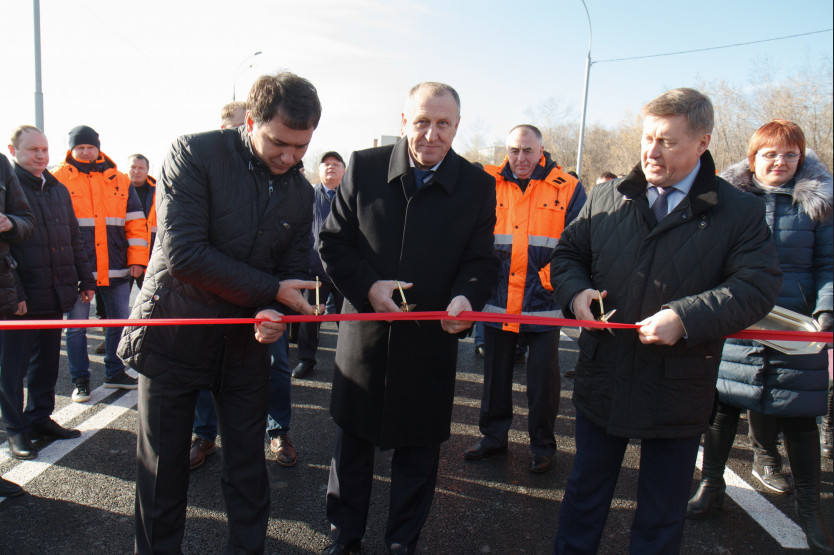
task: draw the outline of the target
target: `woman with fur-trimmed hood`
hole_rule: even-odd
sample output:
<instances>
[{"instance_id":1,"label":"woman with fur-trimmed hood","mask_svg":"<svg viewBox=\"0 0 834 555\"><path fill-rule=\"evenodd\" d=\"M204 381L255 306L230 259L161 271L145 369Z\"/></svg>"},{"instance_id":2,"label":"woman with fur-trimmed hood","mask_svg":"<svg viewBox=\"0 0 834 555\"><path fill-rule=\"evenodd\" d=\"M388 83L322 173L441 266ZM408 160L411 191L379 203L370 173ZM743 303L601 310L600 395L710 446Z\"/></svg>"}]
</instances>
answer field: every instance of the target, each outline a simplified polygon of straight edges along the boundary
<instances>
[{"instance_id":1,"label":"woman with fur-trimmed hood","mask_svg":"<svg viewBox=\"0 0 834 555\"><path fill-rule=\"evenodd\" d=\"M826 351L810 355L788 355L754 341L727 340L723 350L718 383L719 404L715 420L705 435L702 480L687 509L687 517L704 520L720 510L724 494L724 468L735 437L740 412L747 408L755 454L752 474L767 488L778 493L788 493L791 487L781 472L781 461L775 440L780 428L783 432L794 480L799 521L813 552L832 553L832 537L820 513L820 443L816 417L831 411L828 399L828 359ZM832 330L832 178L814 152L805 148L805 136L797 124L784 120L774 120L758 129L750 140L747 159L727 168L720 176L739 189L758 196L766 203L766 216L785 278L776 305L814 318L824 331Z\"/></svg>"}]
</instances>

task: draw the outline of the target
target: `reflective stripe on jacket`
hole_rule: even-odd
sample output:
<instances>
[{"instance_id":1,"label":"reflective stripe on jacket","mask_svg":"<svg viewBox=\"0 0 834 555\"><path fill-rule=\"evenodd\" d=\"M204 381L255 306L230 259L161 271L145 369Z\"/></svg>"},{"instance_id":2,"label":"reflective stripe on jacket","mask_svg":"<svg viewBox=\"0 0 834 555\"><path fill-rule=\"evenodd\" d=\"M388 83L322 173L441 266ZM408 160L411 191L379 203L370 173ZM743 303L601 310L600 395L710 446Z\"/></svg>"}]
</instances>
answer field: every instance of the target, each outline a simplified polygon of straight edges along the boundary
<instances>
[{"instance_id":1,"label":"reflective stripe on jacket","mask_svg":"<svg viewBox=\"0 0 834 555\"><path fill-rule=\"evenodd\" d=\"M155 199L156 179L148 175L147 180L147 187L149 187L149 193L146 198L144 203L143 210L146 216L147 234L147 238L149 254L152 252L157 232L157 220L155 204Z\"/></svg>"},{"instance_id":2,"label":"reflective stripe on jacket","mask_svg":"<svg viewBox=\"0 0 834 555\"><path fill-rule=\"evenodd\" d=\"M118 171L115 163L102 152L96 162L89 163L75 160L69 150L64 161L53 174L69 190L79 226L93 260L94 276L99 286L108 286L111 278L125 278L129 276L129 265L147 266L149 254L146 220L141 204L126 175Z\"/></svg>"},{"instance_id":3,"label":"reflective stripe on jacket","mask_svg":"<svg viewBox=\"0 0 834 555\"><path fill-rule=\"evenodd\" d=\"M563 230L578 213L586 198L583 187L577 179L566 173L545 153L523 193L506 160L501 166L486 166L485 171L496 178L496 204L495 253L501 262L499 284L484 310L490 312L544 316L556 316L559 309L550 281L550 260ZM540 331L542 327L505 323L501 325L504 331Z\"/></svg>"}]
</instances>

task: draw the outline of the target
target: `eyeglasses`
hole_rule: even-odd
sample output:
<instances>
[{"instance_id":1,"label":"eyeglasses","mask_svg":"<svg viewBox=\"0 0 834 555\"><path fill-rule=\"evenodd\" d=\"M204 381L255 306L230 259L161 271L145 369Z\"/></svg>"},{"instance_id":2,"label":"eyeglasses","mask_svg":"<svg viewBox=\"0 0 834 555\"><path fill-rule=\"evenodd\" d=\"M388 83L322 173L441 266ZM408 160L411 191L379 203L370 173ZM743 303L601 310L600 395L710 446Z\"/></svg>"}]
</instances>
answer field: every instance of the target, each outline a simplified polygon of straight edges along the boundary
<instances>
[{"instance_id":1,"label":"eyeglasses","mask_svg":"<svg viewBox=\"0 0 834 555\"><path fill-rule=\"evenodd\" d=\"M756 154L767 161L774 161L780 159L786 163L790 163L797 162L800 158L800 154L795 152L791 152L783 154L779 154L771 151L772 152L758 153Z\"/></svg>"}]
</instances>

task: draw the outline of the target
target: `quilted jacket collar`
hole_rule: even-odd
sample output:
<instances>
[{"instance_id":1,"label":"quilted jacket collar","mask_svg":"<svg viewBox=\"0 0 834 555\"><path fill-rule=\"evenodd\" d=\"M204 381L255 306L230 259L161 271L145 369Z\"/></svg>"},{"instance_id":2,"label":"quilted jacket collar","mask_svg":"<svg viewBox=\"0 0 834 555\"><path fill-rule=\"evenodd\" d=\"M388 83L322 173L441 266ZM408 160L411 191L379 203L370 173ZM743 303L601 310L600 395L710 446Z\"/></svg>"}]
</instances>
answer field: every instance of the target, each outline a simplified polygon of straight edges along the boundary
<instances>
[{"instance_id":1,"label":"quilted jacket collar","mask_svg":"<svg viewBox=\"0 0 834 555\"><path fill-rule=\"evenodd\" d=\"M701 166L688 196L692 213L697 215L702 213L718 204L718 179L716 175L714 162L708 149L700 158ZM631 172L617 186L618 191L626 197L632 200L645 195L648 188L648 184L639 162Z\"/></svg>"}]
</instances>

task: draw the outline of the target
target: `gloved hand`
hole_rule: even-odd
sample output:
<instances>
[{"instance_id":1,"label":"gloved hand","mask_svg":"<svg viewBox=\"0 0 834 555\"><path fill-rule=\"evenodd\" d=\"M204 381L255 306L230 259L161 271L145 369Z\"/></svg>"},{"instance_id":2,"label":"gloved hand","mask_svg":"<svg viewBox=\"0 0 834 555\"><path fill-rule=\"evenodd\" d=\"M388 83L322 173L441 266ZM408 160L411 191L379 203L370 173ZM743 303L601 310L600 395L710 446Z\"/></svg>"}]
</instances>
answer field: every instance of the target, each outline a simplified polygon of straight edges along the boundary
<instances>
[{"instance_id":1,"label":"gloved hand","mask_svg":"<svg viewBox=\"0 0 834 555\"><path fill-rule=\"evenodd\" d=\"M834 326L834 320L832 317L832 312L828 311L819 313L816 319L821 331L831 331Z\"/></svg>"}]
</instances>

